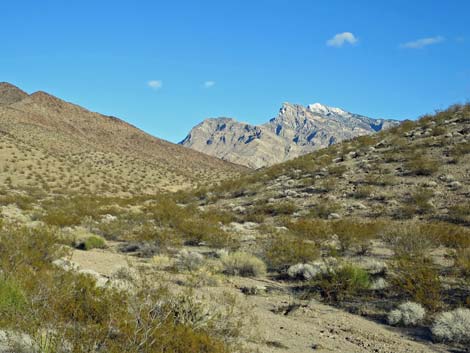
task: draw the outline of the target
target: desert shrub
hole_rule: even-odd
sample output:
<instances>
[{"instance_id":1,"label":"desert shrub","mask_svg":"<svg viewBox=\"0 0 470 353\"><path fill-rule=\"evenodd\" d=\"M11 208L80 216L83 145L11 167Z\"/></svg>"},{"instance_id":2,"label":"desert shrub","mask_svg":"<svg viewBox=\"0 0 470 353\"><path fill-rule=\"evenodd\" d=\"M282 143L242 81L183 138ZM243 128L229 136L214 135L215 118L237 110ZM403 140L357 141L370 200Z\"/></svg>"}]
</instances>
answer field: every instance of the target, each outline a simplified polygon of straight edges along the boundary
<instances>
[{"instance_id":1,"label":"desert shrub","mask_svg":"<svg viewBox=\"0 0 470 353\"><path fill-rule=\"evenodd\" d=\"M300 263L295 265L290 266L287 271L288 277L292 279L305 280L310 280L320 275L327 273L329 264L324 261L316 261L311 263L305 264Z\"/></svg>"},{"instance_id":2,"label":"desert shrub","mask_svg":"<svg viewBox=\"0 0 470 353\"><path fill-rule=\"evenodd\" d=\"M469 223L470 221L470 203L466 202L468 203L464 203L456 205L450 207L449 210L448 216L451 221L458 223Z\"/></svg>"},{"instance_id":3,"label":"desert shrub","mask_svg":"<svg viewBox=\"0 0 470 353\"><path fill-rule=\"evenodd\" d=\"M56 245L59 239L51 229L27 229L9 226L0 231L0 269L2 273L9 273L12 277L0 280L0 323L3 329L28 335L40 352L60 352L67 351L78 353L105 351L110 353L127 352L167 352L194 353L199 352L216 353L229 352L227 342L239 333L238 313L230 306L223 310L208 309L188 294L175 296L166 289L143 282L131 293L97 286L93 276L66 271L53 266L52 262L62 256L61 247ZM7 308L17 307L22 310L11 310L6 316Z\"/></svg>"},{"instance_id":4,"label":"desert shrub","mask_svg":"<svg viewBox=\"0 0 470 353\"><path fill-rule=\"evenodd\" d=\"M460 143L453 146L450 151L450 156L458 160L467 154L470 154L470 142L466 142L464 143Z\"/></svg>"},{"instance_id":5,"label":"desert shrub","mask_svg":"<svg viewBox=\"0 0 470 353\"><path fill-rule=\"evenodd\" d=\"M431 210L432 206L430 202L434 195L433 191L429 189L423 188L419 188L412 192L406 200L406 201L413 209L413 214L423 214Z\"/></svg>"},{"instance_id":6,"label":"desert shrub","mask_svg":"<svg viewBox=\"0 0 470 353\"><path fill-rule=\"evenodd\" d=\"M329 174L333 176L340 177L347 171L347 167L344 165L340 165L336 166L332 166L328 168L328 170Z\"/></svg>"},{"instance_id":7,"label":"desert shrub","mask_svg":"<svg viewBox=\"0 0 470 353\"><path fill-rule=\"evenodd\" d=\"M210 246L217 247L236 247L237 243L236 239L226 232L221 229L221 224L231 221L231 217L219 212L208 211L204 212L199 211L194 205L190 205L183 207L176 204L171 198L165 197L158 200L157 204L147 207L147 210L153 219L156 226L162 229L171 229L173 232L169 234L173 234L184 239L187 244L197 245L203 242Z\"/></svg>"},{"instance_id":8,"label":"desert shrub","mask_svg":"<svg viewBox=\"0 0 470 353\"><path fill-rule=\"evenodd\" d=\"M398 223L390 224L389 227L385 227L381 232L382 239L388 243L394 252L396 258L405 258L409 259L426 258L432 248L439 245L439 235L429 230L422 224L411 222L407 223Z\"/></svg>"},{"instance_id":9,"label":"desert shrub","mask_svg":"<svg viewBox=\"0 0 470 353\"><path fill-rule=\"evenodd\" d=\"M317 273L313 265L300 263L290 266L287 271L287 275L292 279L310 280L311 279L315 277Z\"/></svg>"},{"instance_id":10,"label":"desert shrub","mask_svg":"<svg viewBox=\"0 0 470 353\"><path fill-rule=\"evenodd\" d=\"M414 326L421 322L424 318L426 314L425 309L418 303L410 302L406 302L401 304L395 309L388 313L387 320L390 325L395 325Z\"/></svg>"},{"instance_id":11,"label":"desert shrub","mask_svg":"<svg viewBox=\"0 0 470 353\"><path fill-rule=\"evenodd\" d=\"M337 187L337 180L334 178L326 178L319 183L319 191L325 193L331 192L335 190Z\"/></svg>"},{"instance_id":12,"label":"desert shrub","mask_svg":"<svg viewBox=\"0 0 470 353\"><path fill-rule=\"evenodd\" d=\"M166 255L156 255L152 257L152 265L154 265L157 269L162 270L168 269L172 267L173 266L175 261L170 257Z\"/></svg>"},{"instance_id":13,"label":"desert shrub","mask_svg":"<svg viewBox=\"0 0 470 353\"><path fill-rule=\"evenodd\" d=\"M207 210L202 213L202 218L206 221L213 224L220 223L226 225L232 222L236 221L236 217L231 213L211 208Z\"/></svg>"},{"instance_id":14,"label":"desert shrub","mask_svg":"<svg viewBox=\"0 0 470 353\"><path fill-rule=\"evenodd\" d=\"M358 187L353 194L353 197L359 199L366 199L370 197L373 191L373 190L371 187L367 186L360 186L362 187Z\"/></svg>"},{"instance_id":15,"label":"desert shrub","mask_svg":"<svg viewBox=\"0 0 470 353\"><path fill-rule=\"evenodd\" d=\"M309 219L301 218L294 222L289 219L287 219L284 225L297 236L303 239L313 240L311 241L319 242L325 239L334 233L333 232L329 221L318 219Z\"/></svg>"},{"instance_id":16,"label":"desert shrub","mask_svg":"<svg viewBox=\"0 0 470 353\"><path fill-rule=\"evenodd\" d=\"M177 255L175 263L178 268L183 270L192 271L196 270L203 266L204 262L204 256L198 252L190 251L183 249Z\"/></svg>"},{"instance_id":17,"label":"desert shrub","mask_svg":"<svg viewBox=\"0 0 470 353\"><path fill-rule=\"evenodd\" d=\"M309 211L309 215L310 217L327 219L330 214L338 212L340 208L340 205L334 202L330 201L324 201L320 203L313 206Z\"/></svg>"},{"instance_id":18,"label":"desert shrub","mask_svg":"<svg viewBox=\"0 0 470 353\"><path fill-rule=\"evenodd\" d=\"M388 266L386 262L372 258L368 257L364 257L358 264L359 268L360 267L372 275L384 275L386 274L388 270Z\"/></svg>"},{"instance_id":19,"label":"desert shrub","mask_svg":"<svg viewBox=\"0 0 470 353\"><path fill-rule=\"evenodd\" d=\"M452 343L470 344L470 309L459 308L452 311L440 313L436 318L431 329L433 336L436 341Z\"/></svg>"},{"instance_id":20,"label":"desert shrub","mask_svg":"<svg viewBox=\"0 0 470 353\"><path fill-rule=\"evenodd\" d=\"M444 135L447 131L444 127L440 126L435 126L432 130L431 132L431 136L437 136Z\"/></svg>"},{"instance_id":21,"label":"desert shrub","mask_svg":"<svg viewBox=\"0 0 470 353\"><path fill-rule=\"evenodd\" d=\"M59 237L52 228L46 227L41 227L33 228L14 226L8 226L4 225L0 230L0 269L6 273L19 273L28 268L34 268L38 271L40 271L54 260L66 255L68 251L63 247L57 245L62 242Z\"/></svg>"},{"instance_id":22,"label":"desert shrub","mask_svg":"<svg viewBox=\"0 0 470 353\"><path fill-rule=\"evenodd\" d=\"M146 222L140 226L134 225L132 232L132 239L139 241L143 241L151 243L155 246L161 251L165 251L171 247L177 247L181 246L182 242L181 237L174 230L170 229L160 229L155 226L149 222Z\"/></svg>"},{"instance_id":23,"label":"desert shrub","mask_svg":"<svg viewBox=\"0 0 470 353\"><path fill-rule=\"evenodd\" d=\"M34 198L30 196L26 195L16 194L7 194L3 195L0 195L0 205L16 204L17 207L23 210L30 210L33 208Z\"/></svg>"},{"instance_id":24,"label":"desert shrub","mask_svg":"<svg viewBox=\"0 0 470 353\"><path fill-rule=\"evenodd\" d=\"M431 245L434 244L435 246L442 245L454 248L464 248L470 246L470 231L468 228L444 222L424 222L426 223L421 223L415 226L415 232L420 237L422 242L426 242Z\"/></svg>"},{"instance_id":25,"label":"desert shrub","mask_svg":"<svg viewBox=\"0 0 470 353\"><path fill-rule=\"evenodd\" d=\"M345 298L357 295L369 288L371 284L369 274L361 268L350 263L345 263L335 267L329 267L323 275L313 281L314 285L319 287L321 295L326 299L332 301L339 301Z\"/></svg>"},{"instance_id":26,"label":"desert shrub","mask_svg":"<svg viewBox=\"0 0 470 353\"><path fill-rule=\"evenodd\" d=\"M265 275L266 271L266 266L262 260L250 254L242 252L235 252L222 257L221 260L224 267L224 273L231 275L248 276L252 276L256 277Z\"/></svg>"},{"instance_id":27,"label":"desert shrub","mask_svg":"<svg viewBox=\"0 0 470 353\"><path fill-rule=\"evenodd\" d=\"M429 176L433 174L439 170L439 162L428 157L424 156L420 154L416 154L409 157L405 163L405 167L409 174L417 176Z\"/></svg>"},{"instance_id":28,"label":"desert shrub","mask_svg":"<svg viewBox=\"0 0 470 353\"><path fill-rule=\"evenodd\" d=\"M369 289L376 291L381 291L386 289L389 287L389 283L382 277L377 277L379 278L376 278L372 281L370 286Z\"/></svg>"},{"instance_id":29,"label":"desert shrub","mask_svg":"<svg viewBox=\"0 0 470 353\"><path fill-rule=\"evenodd\" d=\"M382 226L380 222L364 222L353 219L347 219L343 220L331 221L332 232L338 236L338 238L341 252L344 253L349 250L354 248L357 253L364 254L367 252L370 246L370 241L378 236L379 231Z\"/></svg>"},{"instance_id":30,"label":"desert shrub","mask_svg":"<svg viewBox=\"0 0 470 353\"><path fill-rule=\"evenodd\" d=\"M26 300L22 290L18 284L12 279L0 278L0 311L4 316L13 311L17 311L23 309L26 304Z\"/></svg>"},{"instance_id":31,"label":"desert shrub","mask_svg":"<svg viewBox=\"0 0 470 353\"><path fill-rule=\"evenodd\" d=\"M312 261L318 258L320 254L319 249L315 243L310 241L305 240L298 237L286 235L274 235L267 245L264 253L264 257L269 267L274 270L283 271L287 269L287 268L300 262L305 263Z\"/></svg>"},{"instance_id":32,"label":"desert shrub","mask_svg":"<svg viewBox=\"0 0 470 353\"><path fill-rule=\"evenodd\" d=\"M257 214L261 214L273 216L286 215L290 215L298 210L298 206L292 202L288 201L282 201L284 202L270 203L262 203L255 206L254 213Z\"/></svg>"},{"instance_id":33,"label":"desert shrub","mask_svg":"<svg viewBox=\"0 0 470 353\"><path fill-rule=\"evenodd\" d=\"M106 247L106 241L102 238L98 236L91 236L87 238L77 247L84 249L82 250L89 250L97 248L98 249L102 249Z\"/></svg>"},{"instance_id":34,"label":"desert shrub","mask_svg":"<svg viewBox=\"0 0 470 353\"><path fill-rule=\"evenodd\" d=\"M421 304L430 310L435 311L442 306L442 284L437 270L430 260L423 258L416 258L402 257L395 261L393 268L395 274L391 279L391 283L393 287L399 294L409 298L414 301Z\"/></svg>"},{"instance_id":35,"label":"desert shrub","mask_svg":"<svg viewBox=\"0 0 470 353\"><path fill-rule=\"evenodd\" d=\"M105 199L91 196L73 196L71 197L59 197L52 200L43 202L42 206L45 212L41 219L47 224L62 227L71 226L80 224L84 218L89 217L96 219L107 212L100 207L105 203Z\"/></svg>"},{"instance_id":36,"label":"desert shrub","mask_svg":"<svg viewBox=\"0 0 470 353\"><path fill-rule=\"evenodd\" d=\"M460 274L465 278L468 278L470 281L470 248L460 248L462 249L457 249L455 256L455 266Z\"/></svg>"}]
</instances>

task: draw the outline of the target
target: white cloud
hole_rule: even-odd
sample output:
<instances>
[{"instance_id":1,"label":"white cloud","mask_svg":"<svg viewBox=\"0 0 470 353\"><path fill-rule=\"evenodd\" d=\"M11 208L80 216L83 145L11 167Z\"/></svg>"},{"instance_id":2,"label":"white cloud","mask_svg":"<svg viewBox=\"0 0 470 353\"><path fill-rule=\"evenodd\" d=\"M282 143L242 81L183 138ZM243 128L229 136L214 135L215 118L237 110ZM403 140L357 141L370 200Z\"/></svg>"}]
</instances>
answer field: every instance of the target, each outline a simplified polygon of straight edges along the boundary
<instances>
[{"instance_id":1,"label":"white cloud","mask_svg":"<svg viewBox=\"0 0 470 353\"><path fill-rule=\"evenodd\" d=\"M155 90L161 89L163 85L163 82L160 80L150 80L152 81L148 81L147 85L151 88Z\"/></svg>"},{"instance_id":2,"label":"white cloud","mask_svg":"<svg viewBox=\"0 0 470 353\"><path fill-rule=\"evenodd\" d=\"M210 81L205 81L203 84L203 85L205 88L209 88L213 87L216 83L215 81L208 80Z\"/></svg>"},{"instance_id":3,"label":"white cloud","mask_svg":"<svg viewBox=\"0 0 470 353\"><path fill-rule=\"evenodd\" d=\"M353 44L357 43L358 39L355 37L353 33L349 32L342 32L344 33L339 33L334 36L334 37L330 39L325 43L329 46L336 47L341 47L346 43Z\"/></svg>"},{"instance_id":4,"label":"white cloud","mask_svg":"<svg viewBox=\"0 0 470 353\"><path fill-rule=\"evenodd\" d=\"M423 38L417 40L408 42L401 45L401 47L405 48L414 49L420 49L425 47L431 45L437 44L442 42L446 39L445 38L441 36L437 36L433 37Z\"/></svg>"}]
</instances>

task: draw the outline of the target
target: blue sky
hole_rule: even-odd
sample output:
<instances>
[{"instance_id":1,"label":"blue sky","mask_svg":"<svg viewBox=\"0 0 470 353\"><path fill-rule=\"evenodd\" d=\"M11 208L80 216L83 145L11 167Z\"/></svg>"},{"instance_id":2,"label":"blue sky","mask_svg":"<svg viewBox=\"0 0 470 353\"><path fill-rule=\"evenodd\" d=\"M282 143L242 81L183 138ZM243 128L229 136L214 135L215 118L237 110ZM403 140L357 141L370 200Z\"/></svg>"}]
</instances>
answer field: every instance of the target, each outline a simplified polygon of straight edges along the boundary
<instances>
[{"instance_id":1,"label":"blue sky","mask_svg":"<svg viewBox=\"0 0 470 353\"><path fill-rule=\"evenodd\" d=\"M0 52L0 81L9 81L29 92L43 90L101 113L117 116L157 136L175 142L182 139L193 125L208 117L228 116L252 123L261 123L276 115L283 101L304 104L319 102L373 117L400 118L415 118L422 114L444 108L453 103L470 100L470 0L397 0L379 1L249 0L149 1L89 0L73 1L24 0L0 2L1 39Z\"/></svg>"}]
</instances>

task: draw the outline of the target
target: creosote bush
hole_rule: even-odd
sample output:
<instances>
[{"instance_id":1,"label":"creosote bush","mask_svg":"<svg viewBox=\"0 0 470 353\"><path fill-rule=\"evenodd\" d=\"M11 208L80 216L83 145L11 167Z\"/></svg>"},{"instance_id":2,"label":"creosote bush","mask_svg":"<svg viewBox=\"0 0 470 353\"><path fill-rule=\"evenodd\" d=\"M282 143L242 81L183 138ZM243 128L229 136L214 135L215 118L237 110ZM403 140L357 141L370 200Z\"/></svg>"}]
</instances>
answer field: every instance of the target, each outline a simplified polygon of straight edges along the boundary
<instances>
[{"instance_id":1,"label":"creosote bush","mask_svg":"<svg viewBox=\"0 0 470 353\"><path fill-rule=\"evenodd\" d=\"M416 302L423 305L431 311L435 311L442 306L442 283L435 265L430 260L417 258L415 259L403 257L395 261L394 266L394 272L395 276L391 279L393 288L401 295L407 297Z\"/></svg>"},{"instance_id":2,"label":"creosote bush","mask_svg":"<svg viewBox=\"0 0 470 353\"><path fill-rule=\"evenodd\" d=\"M411 175L420 176L429 176L433 174L439 170L439 162L428 157L424 156L420 154L415 154L410 156L405 164L405 168Z\"/></svg>"},{"instance_id":3,"label":"creosote bush","mask_svg":"<svg viewBox=\"0 0 470 353\"><path fill-rule=\"evenodd\" d=\"M371 284L369 274L361 268L350 263L343 263L336 267L331 267L321 276L319 278L312 281L312 285L319 288L322 296L327 300L336 302L352 296L358 295L369 288Z\"/></svg>"},{"instance_id":4,"label":"creosote bush","mask_svg":"<svg viewBox=\"0 0 470 353\"><path fill-rule=\"evenodd\" d=\"M300 262L305 263L312 261L318 258L320 254L319 248L314 242L302 239L296 236L288 235L273 235L266 247L264 253L264 257L269 267L270 268L279 271L285 271L287 268Z\"/></svg>"},{"instance_id":5,"label":"creosote bush","mask_svg":"<svg viewBox=\"0 0 470 353\"><path fill-rule=\"evenodd\" d=\"M176 297L167 288L151 285L145 281L141 281L132 293L107 287L97 287L94 277L63 270L51 263L66 255L55 232L49 228L24 228L13 226L5 226L0 231L0 273L8 273L9 277L0 279L0 329L27 335L40 352L60 353L66 351L75 353L102 352L110 353L127 352L224 353L230 351L229 341L239 334L238 318L229 315L230 311L216 313L203 307L202 303L195 301L189 292L177 295L179 305L172 305Z\"/></svg>"}]
</instances>

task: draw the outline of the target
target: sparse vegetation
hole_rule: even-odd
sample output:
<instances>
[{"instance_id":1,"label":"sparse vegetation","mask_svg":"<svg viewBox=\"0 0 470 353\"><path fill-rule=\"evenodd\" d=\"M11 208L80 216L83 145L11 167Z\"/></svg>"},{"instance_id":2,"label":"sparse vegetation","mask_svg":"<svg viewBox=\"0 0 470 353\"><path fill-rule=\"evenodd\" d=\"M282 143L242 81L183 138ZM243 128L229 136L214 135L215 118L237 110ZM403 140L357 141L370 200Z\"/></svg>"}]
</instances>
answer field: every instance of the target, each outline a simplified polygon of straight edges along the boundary
<instances>
[{"instance_id":1,"label":"sparse vegetation","mask_svg":"<svg viewBox=\"0 0 470 353\"><path fill-rule=\"evenodd\" d=\"M424 318L426 313L424 308L420 304L412 302L406 302L401 304L395 309L390 312L387 317L388 323L392 325L414 326L422 322Z\"/></svg>"},{"instance_id":2,"label":"sparse vegetation","mask_svg":"<svg viewBox=\"0 0 470 353\"><path fill-rule=\"evenodd\" d=\"M247 253L241 252L236 252L223 256L221 260L224 267L224 272L229 275L250 276L257 277L265 275L266 271L266 266L262 260L254 256Z\"/></svg>"},{"instance_id":3,"label":"sparse vegetation","mask_svg":"<svg viewBox=\"0 0 470 353\"><path fill-rule=\"evenodd\" d=\"M436 341L453 343L470 344L470 309L459 308L452 311L439 314L436 319L431 329L434 337Z\"/></svg>"},{"instance_id":4,"label":"sparse vegetation","mask_svg":"<svg viewBox=\"0 0 470 353\"><path fill-rule=\"evenodd\" d=\"M373 135L351 140L279 165L253 172L236 179L175 193L164 193L154 187L155 174L134 160L119 160L107 153L59 156L54 154L36 156L42 170L28 156L25 145L13 151L14 144L0 143L0 151L8 151L8 161L1 169L4 187L0 189L0 272L0 330L26 334L46 352L61 352L65 343L76 352L107 352L217 352L242 351L237 340L243 315L228 301L226 311L202 295L227 289L254 303L260 294L277 304L289 294L293 300L280 313L315 304L304 300L312 297L353 313L387 319L391 325L431 328L435 341L465 346L465 312L470 304L470 242L467 168L469 156L464 132L470 122L470 105L464 105ZM53 260L70 258L71 251L78 257L116 255L138 269L140 275L129 278L124 271L104 275L85 268L52 265ZM79 164L90 158L93 167L85 173L75 171L71 163ZM73 247L103 250L90 252L76 251ZM127 176L117 185L115 176L120 173ZM23 180L30 180L30 187L23 186Z\"/></svg>"},{"instance_id":5,"label":"sparse vegetation","mask_svg":"<svg viewBox=\"0 0 470 353\"><path fill-rule=\"evenodd\" d=\"M356 295L370 287L370 279L367 272L361 268L349 263L344 263L335 268L329 267L326 272L317 280L312 281L314 285L319 287L321 295L327 300L336 302L352 296Z\"/></svg>"},{"instance_id":6,"label":"sparse vegetation","mask_svg":"<svg viewBox=\"0 0 470 353\"><path fill-rule=\"evenodd\" d=\"M305 263L317 259L320 254L319 250L315 243L294 236L286 235L274 235L267 245L264 256L269 267L269 268L280 271L285 271L289 267L298 263L298 262Z\"/></svg>"}]
</instances>

